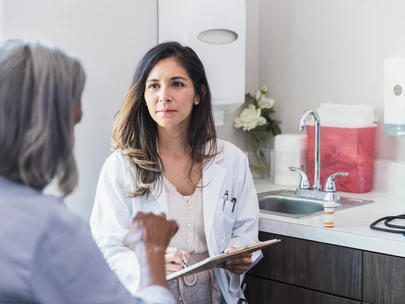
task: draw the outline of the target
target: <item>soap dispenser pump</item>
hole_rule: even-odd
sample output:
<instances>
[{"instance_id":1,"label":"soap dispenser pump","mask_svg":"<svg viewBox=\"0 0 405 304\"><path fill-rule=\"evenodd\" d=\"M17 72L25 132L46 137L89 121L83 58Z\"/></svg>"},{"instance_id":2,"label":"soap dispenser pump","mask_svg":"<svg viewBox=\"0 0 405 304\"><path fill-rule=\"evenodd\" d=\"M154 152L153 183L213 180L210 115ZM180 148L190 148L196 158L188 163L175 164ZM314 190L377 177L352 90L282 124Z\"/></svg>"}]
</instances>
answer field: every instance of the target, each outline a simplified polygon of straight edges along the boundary
<instances>
[{"instance_id":1,"label":"soap dispenser pump","mask_svg":"<svg viewBox=\"0 0 405 304\"><path fill-rule=\"evenodd\" d=\"M389 58L384 61L384 129L386 134L393 136L405 135L405 57L392 57L394 58Z\"/></svg>"}]
</instances>

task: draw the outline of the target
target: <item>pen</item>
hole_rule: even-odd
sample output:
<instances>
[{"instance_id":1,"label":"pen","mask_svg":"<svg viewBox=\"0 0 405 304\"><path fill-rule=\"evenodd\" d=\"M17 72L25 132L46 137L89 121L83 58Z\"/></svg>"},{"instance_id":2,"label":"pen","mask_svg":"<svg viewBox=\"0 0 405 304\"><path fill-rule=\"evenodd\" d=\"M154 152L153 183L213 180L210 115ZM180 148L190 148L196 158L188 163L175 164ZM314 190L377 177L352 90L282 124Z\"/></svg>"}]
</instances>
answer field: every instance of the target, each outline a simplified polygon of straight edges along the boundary
<instances>
[{"instance_id":1,"label":"pen","mask_svg":"<svg viewBox=\"0 0 405 304\"><path fill-rule=\"evenodd\" d=\"M189 267L189 266L185 260L183 259L182 258L183 264L183 269Z\"/></svg>"},{"instance_id":2,"label":"pen","mask_svg":"<svg viewBox=\"0 0 405 304\"><path fill-rule=\"evenodd\" d=\"M223 198L223 212L224 210L226 201L228 198L228 190L226 190L226 191Z\"/></svg>"},{"instance_id":3,"label":"pen","mask_svg":"<svg viewBox=\"0 0 405 304\"><path fill-rule=\"evenodd\" d=\"M184 258L181 258L182 263L182 267L183 269L189 267L189 266ZM169 263L174 264L179 264L175 261L172 261Z\"/></svg>"},{"instance_id":4,"label":"pen","mask_svg":"<svg viewBox=\"0 0 405 304\"><path fill-rule=\"evenodd\" d=\"M232 212L233 214L237 200L235 197L233 198L232 198L231 202L233 203Z\"/></svg>"},{"instance_id":5,"label":"pen","mask_svg":"<svg viewBox=\"0 0 405 304\"><path fill-rule=\"evenodd\" d=\"M189 267L189 266L185 257L182 253L181 255L181 259L183 263L183 268L185 268Z\"/></svg>"}]
</instances>

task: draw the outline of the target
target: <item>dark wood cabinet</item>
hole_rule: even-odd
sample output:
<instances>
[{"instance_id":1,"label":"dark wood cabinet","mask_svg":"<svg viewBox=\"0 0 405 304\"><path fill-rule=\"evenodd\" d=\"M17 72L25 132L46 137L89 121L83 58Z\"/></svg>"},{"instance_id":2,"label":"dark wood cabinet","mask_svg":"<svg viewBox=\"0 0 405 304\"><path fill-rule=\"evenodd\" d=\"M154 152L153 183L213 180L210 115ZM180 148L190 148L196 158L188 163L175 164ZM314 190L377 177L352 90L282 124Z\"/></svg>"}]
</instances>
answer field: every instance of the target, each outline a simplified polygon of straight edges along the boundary
<instances>
[{"instance_id":1,"label":"dark wood cabinet","mask_svg":"<svg viewBox=\"0 0 405 304\"><path fill-rule=\"evenodd\" d=\"M247 286L246 297L250 304L274 303L289 304L311 304L315 303L324 304L405 304L405 258L363 251L358 249L349 248L263 232L260 232L259 237L261 241L277 238L282 241L263 250L264 258L252 269L247 274L245 280Z\"/></svg>"},{"instance_id":2,"label":"dark wood cabinet","mask_svg":"<svg viewBox=\"0 0 405 304\"><path fill-rule=\"evenodd\" d=\"M359 250L310 241L278 235L261 232L259 236L261 240L265 240L278 238L282 241L263 250L264 258L250 271L250 275L258 277L272 280L344 297L357 300L362 300L362 252Z\"/></svg>"},{"instance_id":3,"label":"dark wood cabinet","mask_svg":"<svg viewBox=\"0 0 405 304\"><path fill-rule=\"evenodd\" d=\"M363 294L364 292L363 300L370 303L399 304L405 303L405 259L397 257L374 253L368 252L363 252Z\"/></svg>"},{"instance_id":4,"label":"dark wood cabinet","mask_svg":"<svg viewBox=\"0 0 405 304\"><path fill-rule=\"evenodd\" d=\"M294 286L260 278L254 277L247 275L245 279L247 286L246 292L245 293L249 303L258 304L284 304L289 303L300 304L304 303L335 304L359 304L362 302L347 299L314 291Z\"/></svg>"}]
</instances>

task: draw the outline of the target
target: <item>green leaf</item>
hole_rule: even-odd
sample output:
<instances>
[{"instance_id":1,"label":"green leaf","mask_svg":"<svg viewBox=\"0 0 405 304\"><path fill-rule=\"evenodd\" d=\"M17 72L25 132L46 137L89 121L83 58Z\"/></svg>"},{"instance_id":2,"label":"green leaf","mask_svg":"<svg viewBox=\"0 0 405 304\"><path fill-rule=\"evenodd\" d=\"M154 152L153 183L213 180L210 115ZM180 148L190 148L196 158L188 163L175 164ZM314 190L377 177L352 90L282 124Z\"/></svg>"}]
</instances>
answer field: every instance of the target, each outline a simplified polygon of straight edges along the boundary
<instances>
[{"instance_id":1,"label":"green leaf","mask_svg":"<svg viewBox=\"0 0 405 304\"><path fill-rule=\"evenodd\" d=\"M254 97L249 93L248 92L245 96L245 101L249 102L250 103L254 102Z\"/></svg>"},{"instance_id":2,"label":"green leaf","mask_svg":"<svg viewBox=\"0 0 405 304\"><path fill-rule=\"evenodd\" d=\"M278 124L278 122L274 123L276 124L272 124L270 129L273 136L275 136L282 133L281 129Z\"/></svg>"},{"instance_id":3,"label":"green leaf","mask_svg":"<svg viewBox=\"0 0 405 304\"><path fill-rule=\"evenodd\" d=\"M266 116L264 117L270 116L270 114L275 113L274 109L272 108L262 108L262 116Z\"/></svg>"}]
</instances>

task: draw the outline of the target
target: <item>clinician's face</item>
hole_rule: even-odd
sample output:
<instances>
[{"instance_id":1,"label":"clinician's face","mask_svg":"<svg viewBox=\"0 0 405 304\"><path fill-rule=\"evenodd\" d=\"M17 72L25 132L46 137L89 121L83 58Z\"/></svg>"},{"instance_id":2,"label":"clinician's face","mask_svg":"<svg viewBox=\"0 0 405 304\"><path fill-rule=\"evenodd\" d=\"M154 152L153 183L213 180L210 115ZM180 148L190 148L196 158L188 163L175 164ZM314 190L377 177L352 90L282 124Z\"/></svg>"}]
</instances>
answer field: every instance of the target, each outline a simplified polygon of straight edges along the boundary
<instances>
[{"instance_id":1,"label":"clinician's face","mask_svg":"<svg viewBox=\"0 0 405 304\"><path fill-rule=\"evenodd\" d=\"M191 118L191 114L194 104L200 101L198 96L196 96L193 83L185 69L172 58L166 58L157 62L148 75L146 83L144 96L150 115L159 127L169 129L178 130L182 129L187 130Z\"/></svg>"}]
</instances>

